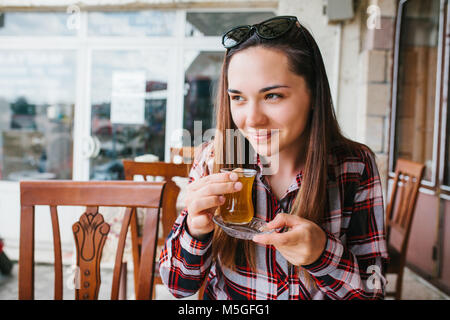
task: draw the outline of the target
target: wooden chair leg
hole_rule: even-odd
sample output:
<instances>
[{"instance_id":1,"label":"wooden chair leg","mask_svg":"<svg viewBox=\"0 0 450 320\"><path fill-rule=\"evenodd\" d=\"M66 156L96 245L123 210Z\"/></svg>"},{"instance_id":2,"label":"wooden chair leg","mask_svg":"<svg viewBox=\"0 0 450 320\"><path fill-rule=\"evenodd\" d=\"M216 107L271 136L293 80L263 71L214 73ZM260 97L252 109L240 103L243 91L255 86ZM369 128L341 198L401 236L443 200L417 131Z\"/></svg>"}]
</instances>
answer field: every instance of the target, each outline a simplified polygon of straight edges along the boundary
<instances>
[{"instance_id":1,"label":"wooden chair leg","mask_svg":"<svg viewBox=\"0 0 450 320\"><path fill-rule=\"evenodd\" d=\"M154 283L154 285L152 295L152 300L156 300L156 283Z\"/></svg>"},{"instance_id":2,"label":"wooden chair leg","mask_svg":"<svg viewBox=\"0 0 450 320\"><path fill-rule=\"evenodd\" d=\"M403 269L405 268L402 268L398 274L396 281L395 299L396 300L401 300L402 293L403 277Z\"/></svg>"},{"instance_id":3,"label":"wooden chair leg","mask_svg":"<svg viewBox=\"0 0 450 320\"><path fill-rule=\"evenodd\" d=\"M154 277L153 289L152 298L154 301L156 298L156 286L159 285L163 285L162 279L160 278L159 274L155 274Z\"/></svg>"},{"instance_id":4,"label":"wooden chair leg","mask_svg":"<svg viewBox=\"0 0 450 320\"><path fill-rule=\"evenodd\" d=\"M121 271L119 289L119 300L126 300L127 298L127 262L123 262Z\"/></svg>"},{"instance_id":5,"label":"wooden chair leg","mask_svg":"<svg viewBox=\"0 0 450 320\"><path fill-rule=\"evenodd\" d=\"M137 208L133 210L131 219L130 224L131 237L133 261L134 283L135 297L139 296L138 295L138 280L139 266L140 260L141 246L139 242L138 217L138 210Z\"/></svg>"}]
</instances>

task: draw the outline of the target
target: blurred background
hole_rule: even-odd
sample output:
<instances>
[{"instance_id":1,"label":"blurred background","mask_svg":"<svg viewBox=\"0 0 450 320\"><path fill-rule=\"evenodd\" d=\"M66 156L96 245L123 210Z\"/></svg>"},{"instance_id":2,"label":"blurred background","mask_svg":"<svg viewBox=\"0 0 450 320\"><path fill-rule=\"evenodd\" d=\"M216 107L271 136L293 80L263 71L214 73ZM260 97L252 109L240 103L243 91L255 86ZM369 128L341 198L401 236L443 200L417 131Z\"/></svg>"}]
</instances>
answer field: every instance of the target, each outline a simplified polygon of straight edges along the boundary
<instances>
[{"instance_id":1,"label":"blurred background","mask_svg":"<svg viewBox=\"0 0 450 320\"><path fill-rule=\"evenodd\" d=\"M18 180L29 179L115 180L124 178L122 159L154 154L161 161L169 161L170 147L194 144L194 121L201 121L203 131L214 127L214 98L224 52L221 42L223 32L236 25L253 24L276 15L294 15L312 32L322 52L333 96L334 107L344 133L350 138L367 144L375 153L387 195L397 159L404 158L425 164L425 173L420 189L410 237L407 264L415 273L444 292L450 294L450 208L449 121L448 102L450 58L450 33L448 0L235 0L229 1L209 0L40 0L30 1L0 0L0 237L4 239L6 252L11 260L18 260L20 209ZM37 226L41 232L36 234L37 261L50 261L52 254L52 236L46 213L38 213ZM73 248L71 226L79 211L69 209L60 222L65 258L70 259ZM192 138L181 139L180 128L189 131Z\"/></svg>"}]
</instances>

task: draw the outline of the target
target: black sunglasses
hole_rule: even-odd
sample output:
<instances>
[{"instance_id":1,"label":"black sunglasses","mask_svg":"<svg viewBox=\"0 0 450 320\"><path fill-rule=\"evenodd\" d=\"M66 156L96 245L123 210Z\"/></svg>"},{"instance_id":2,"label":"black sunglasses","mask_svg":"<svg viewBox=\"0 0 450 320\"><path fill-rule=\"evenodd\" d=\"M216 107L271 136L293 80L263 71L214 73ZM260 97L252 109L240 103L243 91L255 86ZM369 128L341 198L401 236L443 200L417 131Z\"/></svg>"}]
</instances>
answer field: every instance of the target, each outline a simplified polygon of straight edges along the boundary
<instances>
[{"instance_id":1,"label":"black sunglasses","mask_svg":"<svg viewBox=\"0 0 450 320\"><path fill-rule=\"evenodd\" d=\"M274 39L280 37L289 31L292 27L298 20L295 16L278 16L264 21L258 24L251 25L247 25L235 27L225 33L222 38L222 43L225 48L229 49L236 46L240 44L244 41L249 38L253 30L256 32L259 37L268 40Z\"/></svg>"}]
</instances>

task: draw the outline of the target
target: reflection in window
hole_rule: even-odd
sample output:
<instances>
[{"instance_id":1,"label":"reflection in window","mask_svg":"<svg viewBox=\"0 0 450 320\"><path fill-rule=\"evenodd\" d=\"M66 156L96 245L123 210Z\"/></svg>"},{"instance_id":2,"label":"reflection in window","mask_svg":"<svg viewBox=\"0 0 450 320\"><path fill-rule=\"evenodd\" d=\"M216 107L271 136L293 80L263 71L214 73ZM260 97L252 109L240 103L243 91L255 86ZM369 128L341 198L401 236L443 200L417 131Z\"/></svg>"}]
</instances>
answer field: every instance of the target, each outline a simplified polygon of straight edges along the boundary
<instances>
[{"instance_id":1,"label":"reflection in window","mask_svg":"<svg viewBox=\"0 0 450 320\"><path fill-rule=\"evenodd\" d=\"M435 114L435 101L437 62L439 20L439 0L424 1L418 0L412 0L405 4L404 13L402 21L399 58L398 96L396 114L396 135L394 149L394 159L403 158L426 164L424 179L431 180L432 175L434 122Z\"/></svg>"},{"instance_id":2,"label":"reflection in window","mask_svg":"<svg viewBox=\"0 0 450 320\"><path fill-rule=\"evenodd\" d=\"M194 134L194 121L201 121L202 128L202 132L215 127L214 120L214 104L216 93L216 88L219 77L224 54L221 52L209 52L187 51L185 57L185 84L184 115L183 126L190 132L191 138L190 145L195 145Z\"/></svg>"},{"instance_id":3,"label":"reflection in window","mask_svg":"<svg viewBox=\"0 0 450 320\"><path fill-rule=\"evenodd\" d=\"M7 12L3 13L0 13L0 36L67 36L76 35L76 29L71 26L69 19L70 15L64 12Z\"/></svg>"},{"instance_id":4,"label":"reflection in window","mask_svg":"<svg viewBox=\"0 0 450 320\"><path fill-rule=\"evenodd\" d=\"M41 179L72 179L72 174L73 115L75 84L75 53L70 51L16 51L6 50L0 52L0 173L2 180Z\"/></svg>"},{"instance_id":5,"label":"reflection in window","mask_svg":"<svg viewBox=\"0 0 450 320\"><path fill-rule=\"evenodd\" d=\"M275 16L274 12L198 12L188 12L186 16L186 27L185 34L187 37L204 36L221 36L225 32L238 25L252 25L260 22Z\"/></svg>"},{"instance_id":6,"label":"reflection in window","mask_svg":"<svg viewBox=\"0 0 450 320\"><path fill-rule=\"evenodd\" d=\"M92 128L92 135L98 139L100 146L98 155L91 160L91 180L106 180L123 179L123 172L122 159L132 159L137 156L148 154L157 155L162 162L164 160L165 128L167 93L167 75L166 60L168 55L168 51L94 51L93 55L92 74L92 110L91 114Z\"/></svg>"},{"instance_id":7,"label":"reflection in window","mask_svg":"<svg viewBox=\"0 0 450 320\"><path fill-rule=\"evenodd\" d=\"M121 12L91 12L88 16L88 33L92 36L173 36L175 31L176 12L172 11L161 11L153 10L151 11Z\"/></svg>"}]
</instances>

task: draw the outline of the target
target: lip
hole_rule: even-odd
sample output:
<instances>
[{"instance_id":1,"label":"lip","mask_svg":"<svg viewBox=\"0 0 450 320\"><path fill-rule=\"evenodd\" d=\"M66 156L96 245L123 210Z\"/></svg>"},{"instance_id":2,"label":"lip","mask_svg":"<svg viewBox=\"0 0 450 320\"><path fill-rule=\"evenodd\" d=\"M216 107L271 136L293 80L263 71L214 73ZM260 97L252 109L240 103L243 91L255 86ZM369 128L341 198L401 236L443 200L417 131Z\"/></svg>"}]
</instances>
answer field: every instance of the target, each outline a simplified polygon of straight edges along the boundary
<instances>
[{"instance_id":1,"label":"lip","mask_svg":"<svg viewBox=\"0 0 450 320\"><path fill-rule=\"evenodd\" d=\"M265 134L253 133L248 132L247 135L247 137L257 142L262 142L266 141L270 139L272 134L271 134L270 130L269 132Z\"/></svg>"}]
</instances>

